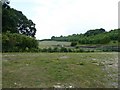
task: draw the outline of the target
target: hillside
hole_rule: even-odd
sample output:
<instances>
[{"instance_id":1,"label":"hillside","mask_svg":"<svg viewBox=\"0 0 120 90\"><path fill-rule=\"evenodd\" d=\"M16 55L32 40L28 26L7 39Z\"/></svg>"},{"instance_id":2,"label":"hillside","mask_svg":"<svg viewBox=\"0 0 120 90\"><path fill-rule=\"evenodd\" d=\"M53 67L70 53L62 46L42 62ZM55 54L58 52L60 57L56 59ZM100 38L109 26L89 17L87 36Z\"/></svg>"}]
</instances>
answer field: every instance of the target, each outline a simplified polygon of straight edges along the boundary
<instances>
[{"instance_id":1,"label":"hillside","mask_svg":"<svg viewBox=\"0 0 120 90\"><path fill-rule=\"evenodd\" d=\"M109 52L113 51L118 52L120 51L119 48L120 37L119 36L119 31L120 29L115 29L108 32L101 28L102 29L88 30L86 33L82 34L75 34L66 36L62 36L62 35L59 37L52 36L51 39L45 40L46 39L39 41L39 45L40 51L45 52L96 52L96 51L98 52L103 51L108 52L109 50Z\"/></svg>"},{"instance_id":2,"label":"hillside","mask_svg":"<svg viewBox=\"0 0 120 90\"><path fill-rule=\"evenodd\" d=\"M63 41L76 42L80 44L108 44L113 41L116 43L118 41L120 41L119 35L118 34L120 29L115 29L108 32L101 28L101 29L90 30L83 34L76 34L65 36L56 37L54 36L51 37L51 40L59 41Z\"/></svg>"}]
</instances>

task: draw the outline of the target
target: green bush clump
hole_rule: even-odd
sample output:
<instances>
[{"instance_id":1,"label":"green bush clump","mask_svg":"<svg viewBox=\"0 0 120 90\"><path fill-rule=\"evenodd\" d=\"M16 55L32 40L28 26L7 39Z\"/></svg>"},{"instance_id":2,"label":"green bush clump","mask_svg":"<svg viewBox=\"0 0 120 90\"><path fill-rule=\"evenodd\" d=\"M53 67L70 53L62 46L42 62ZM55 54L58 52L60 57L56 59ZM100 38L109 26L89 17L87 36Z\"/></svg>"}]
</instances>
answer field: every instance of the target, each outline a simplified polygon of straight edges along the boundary
<instances>
[{"instance_id":1,"label":"green bush clump","mask_svg":"<svg viewBox=\"0 0 120 90\"><path fill-rule=\"evenodd\" d=\"M27 51L25 52L32 51L37 51L38 47L38 43L36 39L35 41L35 38L20 34L7 32L8 33L3 33L2 38L2 51L5 52L24 52Z\"/></svg>"},{"instance_id":2,"label":"green bush clump","mask_svg":"<svg viewBox=\"0 0 120 90\"><path fill-rule=\"evenodd\" d=\"M77 42L71 42L71 46L76 46L77 44Z\"/></svg>"}]
</instances>

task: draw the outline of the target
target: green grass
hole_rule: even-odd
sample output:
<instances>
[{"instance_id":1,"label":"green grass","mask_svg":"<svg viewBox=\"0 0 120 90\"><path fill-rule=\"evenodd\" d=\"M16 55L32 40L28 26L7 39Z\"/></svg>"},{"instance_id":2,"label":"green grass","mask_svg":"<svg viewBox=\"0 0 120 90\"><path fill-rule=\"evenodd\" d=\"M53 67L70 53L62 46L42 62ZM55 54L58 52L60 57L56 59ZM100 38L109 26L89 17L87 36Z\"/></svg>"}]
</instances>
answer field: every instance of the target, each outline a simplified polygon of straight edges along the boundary
<instances>
[{"instance_id":1,"label":"green grass","mask_svg":"<svg viewBox=\"0 0 120 90\"><path fill-rule=\"evenodd\" d=\"M71 42L66 42L54 41L40 41L39 43L39 47L42 48L46 48L58 46L62 46L62 45L66 46L70 46Z\"/></svg>"},{"instance_id":2,"label":"green grass","mask_svg":"<svg viewBox=\"0 0 120 90\"><path fill-rule=\"evenodd\" d=\"M117 81L118 82L117 78L118 74L117 71L118 71L117 67L118 59L118 54L114 52L110 53L105 53L100 52L102 53L3 53L3 75L2 73L3 77L3 88L14 88L12 87L21 88L43 88L54 87L58 85L62 87L66 87L73 86L71 87L91 88L114 88L118 87Z\"/></svg>"}]
</instances>

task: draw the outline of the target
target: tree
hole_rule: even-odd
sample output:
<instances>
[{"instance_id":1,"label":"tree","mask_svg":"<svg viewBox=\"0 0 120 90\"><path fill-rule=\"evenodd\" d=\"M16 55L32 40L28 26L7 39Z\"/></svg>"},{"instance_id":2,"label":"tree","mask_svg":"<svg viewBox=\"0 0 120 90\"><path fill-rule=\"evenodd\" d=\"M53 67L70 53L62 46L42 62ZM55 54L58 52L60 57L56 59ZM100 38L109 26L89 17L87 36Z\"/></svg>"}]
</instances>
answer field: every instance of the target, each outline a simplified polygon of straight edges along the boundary
<instances>
[{"instance_id":1,"label":"tree","mask_svg":"<svg viewBox=\"0 0 120 90\"><path fill-rule=\"evenodd\" d=\"M8 3L9 4L10 3L6 0L1 0L3 1L2 4L3 2L2 7L2 21L3 19L2 24L2 32L5 32L10 31L12 33L17 33L26 35L31 37L35 37L36 31L35 24L31 21L33 20L28 20L27 18L22 12L9 7Z\"/></svg>"},{"instance_id":2,"label":"tree","mask_svg":"<svg viewBox=\"0 0 120 90\"><path fill-rule=\"evenodd\" d=\"M105 32L105 29L101 28L100 29L90 30L85 33L85 36L90 36L100 34Z\"/></svg>"},{"instance_id":3,"label":"tree","mask_svg":"<svg viewBox=\"0 0 120 90\"><path fill-rule=\"evenodd\" d=\"M2 6L4 8L10 8L9 3L11 2L8 0L1 0Z\"/></svg>"}]
</instances>

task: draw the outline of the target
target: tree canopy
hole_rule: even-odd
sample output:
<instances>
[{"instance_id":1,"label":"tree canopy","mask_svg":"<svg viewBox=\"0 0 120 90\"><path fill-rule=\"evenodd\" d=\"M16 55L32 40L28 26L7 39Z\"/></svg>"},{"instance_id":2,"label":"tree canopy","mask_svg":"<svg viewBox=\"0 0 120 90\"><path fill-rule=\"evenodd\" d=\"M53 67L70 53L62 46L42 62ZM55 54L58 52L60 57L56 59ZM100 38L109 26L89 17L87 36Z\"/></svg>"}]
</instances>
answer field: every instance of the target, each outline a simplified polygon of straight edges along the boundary
<instances>
[{"instance_id":1,"label":"tree canopy","mask_svg":"<svg viewBox=\"0 0 120 90\"><path fill-rule=\"evenodd\" d=\"M22 12L10 7L9 4L10 2L7 0L1 0L2 6L2 33L3 31L2 38L2 51L5 52L13 52L17 51L15 52L24 51L33 51L38 49L38 43L36 39L35 38L36 30L35 25L32 21L32 20L27 19L27 18Z\"/></svg>"},{"instance_id":2,"label":"tree canopy","mask_svg":"<svg viewBox=\"0 0 120 90\"><path fill-rule=\"evenodd\" d=\"M32 20L27 19L27 17L21 12L23 11L19 11L15 9L11 8L10 9L9 3L10 2L6 0L2 0L2 21L3 19L2 24L2 31L3 33L9 31L12 33L16 33L23 34L28 36L35 37L36 31L35 25Z\"/></svg>"},{"instance_id":3,"label":"tree canopy","mask_svg":"<svg viewBox=\"0 0 120 90\"><path fill-rule=\"evenodd\" d=\"M72 41L77 42L79 42L81 44L106 44L113 40L116 41L120 41L120 38L118 34L119 34L120 29L110 30L112 31L106 32L105 29L100 28L102 29L88 30L86 33L82 34L75 34L66 36L58 37L53 36L52 35L51 40L60 41L67 41L74 42Z\"/></svg>"}]
</instances>

